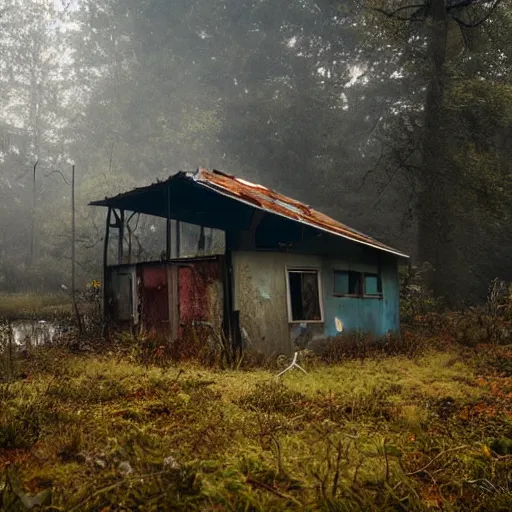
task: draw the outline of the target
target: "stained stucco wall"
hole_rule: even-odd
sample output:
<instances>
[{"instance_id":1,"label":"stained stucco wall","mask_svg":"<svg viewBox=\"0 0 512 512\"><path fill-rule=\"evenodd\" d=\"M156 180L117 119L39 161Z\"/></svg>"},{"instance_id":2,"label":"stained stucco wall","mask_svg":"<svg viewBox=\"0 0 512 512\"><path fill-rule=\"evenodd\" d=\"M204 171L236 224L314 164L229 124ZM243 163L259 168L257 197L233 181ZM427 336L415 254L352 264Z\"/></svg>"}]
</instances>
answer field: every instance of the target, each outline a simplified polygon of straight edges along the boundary
<instances>
[{"instance_id":1,"label":"stained stucco wall","mask_svg":"<svg viewBox=\"0 0 512 512\"><path fill-rule=\"evenodd\" d=\"M233 254L234 300L234 308L240 311L240 322L248 337L247 348L259 350L268 354L289 353L294 349L291 340L297 330L297 324L289 324L287 310L286 267L311 267L321 270L324 324L307 324L315 337L337 335L335 320L337 318L342 322L344 331L359 330L373 333L379 336L386 334L389 330L397 331L399 327L399 296L396 258L388 258L378 261L377 255L373 258L375 262L370 264L371 258L367 257L363 263L328 257L302 254L264 252L236 251ZM377 272L380 263L383 291L383 299L334 297L333 270L349 270Z\"/></svg>"}]
</instances>

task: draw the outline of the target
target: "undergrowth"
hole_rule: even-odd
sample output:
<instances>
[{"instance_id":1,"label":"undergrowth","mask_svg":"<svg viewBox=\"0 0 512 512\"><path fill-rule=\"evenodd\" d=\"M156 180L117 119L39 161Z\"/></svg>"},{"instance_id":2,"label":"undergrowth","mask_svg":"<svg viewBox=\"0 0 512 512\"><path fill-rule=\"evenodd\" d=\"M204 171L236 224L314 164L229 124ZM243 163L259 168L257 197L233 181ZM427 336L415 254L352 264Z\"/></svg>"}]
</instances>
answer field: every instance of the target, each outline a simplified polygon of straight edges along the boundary
<instances>
[{"instance_id":1,"label":"undergrowth","mask_svg":"<svg viewBox=\"0 0 512 512\"><path fill-rule=\"evenodd\" d=\"M19 362L24 377L0 386L0 510L104 510L249 510L388 511L405 510L502 511L512 509L512 428L511 413L512 379L507 370L512 354L503 347L487 347L479 352L453 347L443 351L422 351L411 358L403 355L347 359L343 364L304 363L309 373L291 372L279 379L269 370L222 370L191 364L143 364L124 352L100 355L79 355L53 348Z\"/></svg>"}]
</instances>

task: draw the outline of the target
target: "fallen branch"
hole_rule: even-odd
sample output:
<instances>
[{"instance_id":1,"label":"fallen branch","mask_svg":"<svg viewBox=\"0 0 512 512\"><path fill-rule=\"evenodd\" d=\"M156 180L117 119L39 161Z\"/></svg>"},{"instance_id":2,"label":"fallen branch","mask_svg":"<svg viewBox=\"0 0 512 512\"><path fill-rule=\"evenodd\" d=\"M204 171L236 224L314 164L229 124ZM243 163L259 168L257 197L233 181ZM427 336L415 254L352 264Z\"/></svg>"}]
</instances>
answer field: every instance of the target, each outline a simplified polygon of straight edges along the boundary
<instances>
[{"instance_id":1,"label":"fallen branch","mask_svg":"<svg viewBox=\"0 0 512 512\"><path fill-rule=\"evenodd\" d=\"M300 502L291 496L283 494L272 487L262 482L260 482L249 477L246 478L246 483L254 486L259 487L268 491L283 499L289 500L300 506L301 504Z\"/></svg>"},{"instance_id":2,"label":"fallen branch","mask_svg":"<svg viewBox=\"0 0 512 512\"><path fill-rule=\"evenodd\" d=\"M471 447L468 445L464 445L450 449L441 452L432 459L423 467L415 471L406 473L407 476L411 476L420 473L424 471L429 467L437 460L443 456L451 452L459 451Z\"/></svg>"},{"instance_id":3,"label":"fallen branch","mask_svg":"<svg viewBox=\"0 0 512 512\"><path fill-rule=\"evenodd\" d=\"M125 478L122 480L108 486L104 487L89 495L75 506L68 510L68 512L74 512L78 510L89 501L99 496L104 493L108 492L130 482L137 481L148 478L152 478L166 474L170 474L170 471L161 471L159 472L152 473L135 476L131 478Z\"/></svg>"}]
</instances>

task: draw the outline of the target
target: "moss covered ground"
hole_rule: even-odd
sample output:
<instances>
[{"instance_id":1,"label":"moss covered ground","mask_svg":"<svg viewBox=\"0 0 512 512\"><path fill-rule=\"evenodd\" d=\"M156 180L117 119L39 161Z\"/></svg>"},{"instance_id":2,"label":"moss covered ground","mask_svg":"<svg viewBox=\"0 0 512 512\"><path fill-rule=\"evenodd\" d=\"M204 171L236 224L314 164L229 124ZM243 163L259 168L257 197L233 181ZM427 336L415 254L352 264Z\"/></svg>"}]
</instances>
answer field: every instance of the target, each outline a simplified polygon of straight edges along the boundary
<instances>
[{"instance_id":1,"label":"moss covered ground","mask_svg":"<svg viewBox=\"0 0 512 512\"><path fill-rule=\"evenodd\" d=\"M352 360L333 365L307 361L308 375L292 371L277 381L272 370L213 370L189 364L156 366L141 364L127 355L76 355L56 348L38 351L17 362L17 380L0 384L0 510L63 510L67 511L176 510L235 511L308 510L343 511L451 510L512 511L512 350L484 347L470 350L454 347L409 358L397 356Z\"/></svg>"}]
</instances>

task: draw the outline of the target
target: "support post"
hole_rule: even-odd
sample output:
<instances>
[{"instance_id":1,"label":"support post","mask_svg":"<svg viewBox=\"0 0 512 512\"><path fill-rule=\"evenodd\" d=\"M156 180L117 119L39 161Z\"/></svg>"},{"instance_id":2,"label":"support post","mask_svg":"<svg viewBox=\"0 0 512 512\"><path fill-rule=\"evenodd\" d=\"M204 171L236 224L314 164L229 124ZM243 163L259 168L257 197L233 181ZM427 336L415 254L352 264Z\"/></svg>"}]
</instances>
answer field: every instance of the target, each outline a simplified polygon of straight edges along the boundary
<instances>
[{"instance_id":1,"label":"support post","mask_svg":"<svg viewBox=\"0 0 512 512\"><path fill-rule=\"evenodd\" d=\"M118 244L118 263L119 265L123 264L124 235L125 215L125 210L120 210L118 221L118 231L119 235Z\"/></svg>"},{"instance_id":2,"label":"support post","mask_svg":"<svg viewBox=\"0 0 512 512\"><path fill-rule=\"evenodd\" d=\"M72 264L71 273L71 286L72 300L76 318L79 334L83 335L83 329L81 317L78 308L76 300L76 230L75 185L75 165L72 165L71 195L72 225L72 253L71 260Z\"/></svg>"},{"instance_id":3,"label":"support post","mask_svg":"<svg viewBox=\"0 0 512 512\"><path fill-rule=\"evenodd\" d=\"M176 258L180 258L180 245L181 239L180 241L181 235L181 225L180 221L176 221L175 224L176 235L175 236L176 254Z\"/></svg>"},{"instance_id":4,"label":"support post","mask_svg":"<svg viewBox=\"0 0 512 512\"><path fill-rule=\"evenodd\" d=\"M167 213L166 236L166 260L171 260L171 243L172 227L170 215L170 188L171 187L167 186Z\"/></svg>"},{"instance_id":5,"label":"support post","mask_svg":"<svg viewBox=\"0 0 512 512\"><path fill-rule=\"evenodd\" d=\"M103 257L103 287L102 285L103 293L103 314L105 326L107 322L108 311L108 307L107 300L108 302L107 289L106 284L107 286L108 253L109 239L111 222L112 212L112 208L109 206L108 211L106 218L106 228L104 240Z\"/></svg>"}]
</instances>

